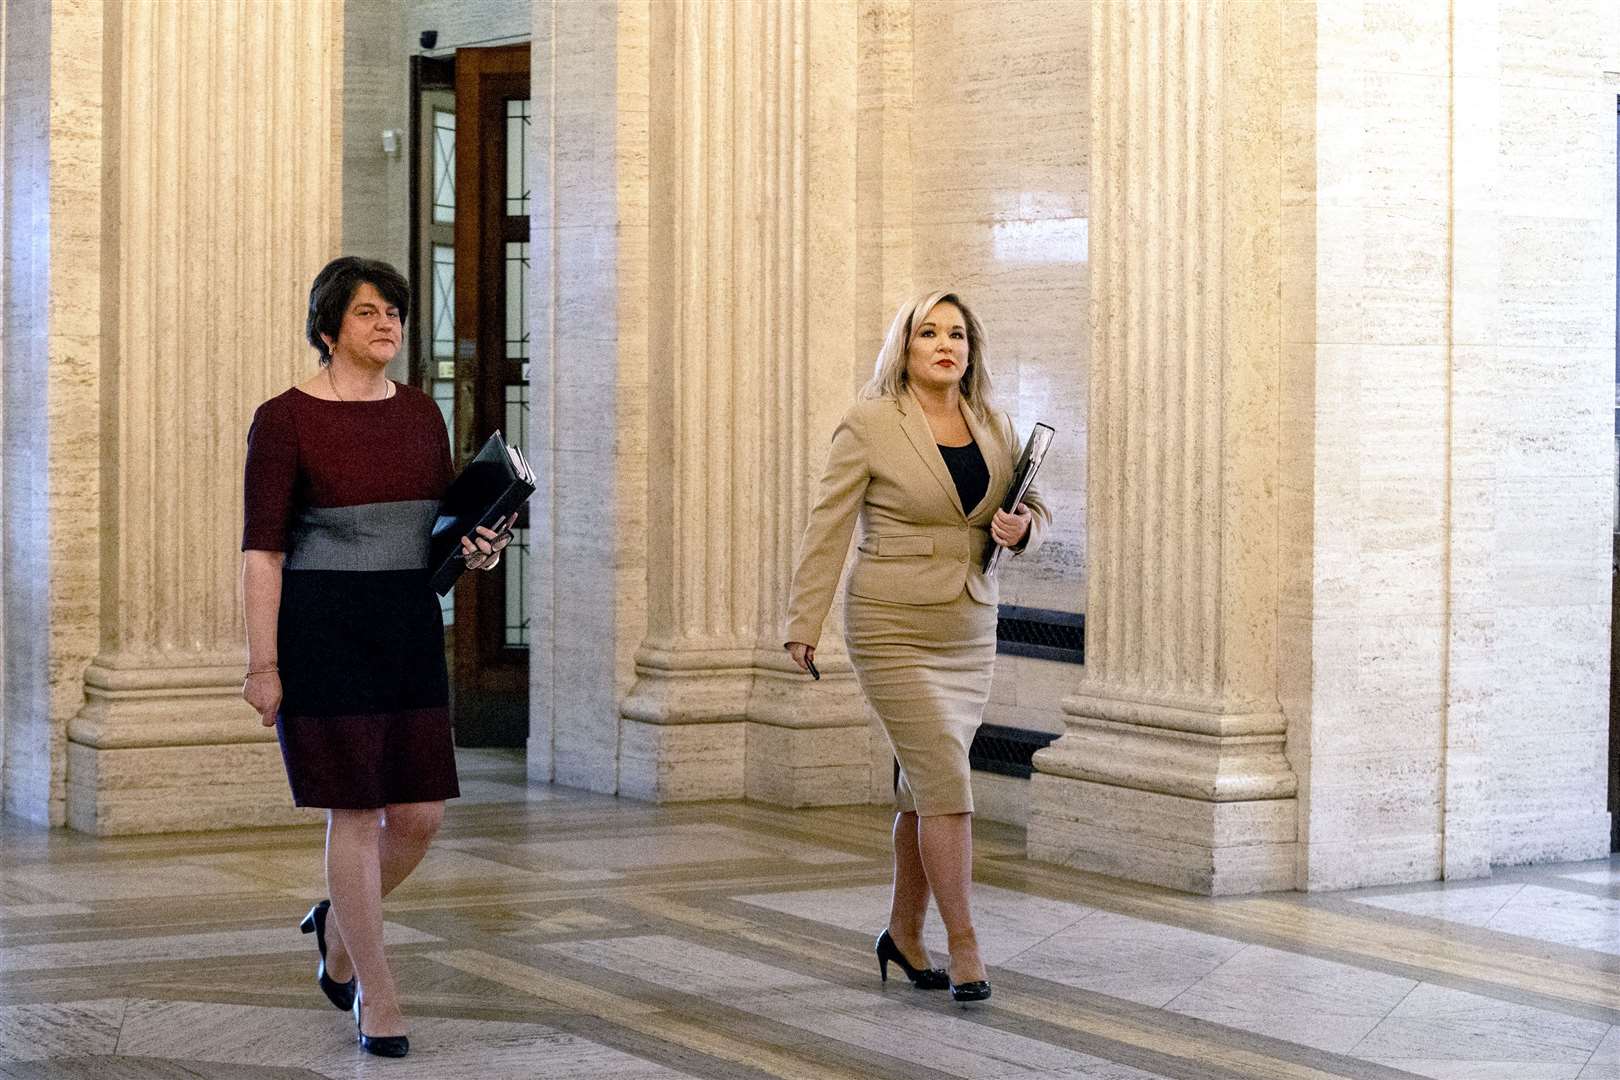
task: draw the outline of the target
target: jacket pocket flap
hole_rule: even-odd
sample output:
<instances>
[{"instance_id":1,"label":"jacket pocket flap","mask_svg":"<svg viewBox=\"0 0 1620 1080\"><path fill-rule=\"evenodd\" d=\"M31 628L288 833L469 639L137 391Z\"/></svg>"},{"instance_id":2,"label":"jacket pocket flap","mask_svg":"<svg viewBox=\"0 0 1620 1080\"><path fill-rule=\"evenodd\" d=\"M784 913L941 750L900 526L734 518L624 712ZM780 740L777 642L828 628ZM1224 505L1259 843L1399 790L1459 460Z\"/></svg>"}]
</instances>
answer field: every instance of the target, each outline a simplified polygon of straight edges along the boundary
<instances>
[{"instance_id":1,"label":"jacket pocket flap","mask_svg":"<svg viewBox=\"0 0 1620 1080\"><path fill-rule=\"evenodd\" d=\"M908 536L879 537L877 541L877 555L881 557L898 556L931 556L934 552L934 542L931 537L923 535L906 535Z\"/></svg>"}]
</instances>

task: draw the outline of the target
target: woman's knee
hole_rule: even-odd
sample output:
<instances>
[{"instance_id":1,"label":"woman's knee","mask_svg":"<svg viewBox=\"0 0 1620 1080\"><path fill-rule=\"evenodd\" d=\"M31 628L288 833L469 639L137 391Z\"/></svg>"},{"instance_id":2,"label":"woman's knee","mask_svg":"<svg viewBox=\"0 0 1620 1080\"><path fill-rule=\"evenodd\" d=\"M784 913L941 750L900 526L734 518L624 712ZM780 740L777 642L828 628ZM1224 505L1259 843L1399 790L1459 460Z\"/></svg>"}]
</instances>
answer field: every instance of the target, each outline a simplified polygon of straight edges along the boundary
<instances>
[{"instance_id":1,"label":"woman's knee","mask_svg":"<svg viewBox=\"0 0 1620 1080\"><path fill-rule=\"evenodd\" d=\"M429 802L425 803L400 804L388 806L386 816L386 827L391 834L424 844L431 841L438 831L444 818L445 806L444 802Z\"/></svg>"},{"instance_id":2,"label":"woman's knee","mask_svg":"<svg viewBox=\"0 0 1620 1080\"><path fill-rule=\"evenodd\" d=\"M329 830L334 833L361 836L368 834L375 836L383 826L383 809L332 809L328 810L329 820Z\"/></svg>"},{"instance_id":3,"label":"woman's knee","mask_svg":"<svg viewBox=\"0 0 1620 1080\"><path fill-rule=\"evenodd\" d=\"M946 837L966 837L971 835L972 812L958 812L956 813L924 815L919 818L920 835Z\"/></svg>"}]
</instances>

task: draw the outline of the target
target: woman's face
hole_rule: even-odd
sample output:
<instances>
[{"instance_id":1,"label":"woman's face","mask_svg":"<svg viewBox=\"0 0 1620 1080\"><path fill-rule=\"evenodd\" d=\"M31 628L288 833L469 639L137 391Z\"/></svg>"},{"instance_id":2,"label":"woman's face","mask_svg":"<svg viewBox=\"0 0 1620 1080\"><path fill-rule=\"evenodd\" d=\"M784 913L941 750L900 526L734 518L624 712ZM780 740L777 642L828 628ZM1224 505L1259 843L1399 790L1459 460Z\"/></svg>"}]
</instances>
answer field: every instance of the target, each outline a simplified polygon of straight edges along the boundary
<instances>
[{"instance_id":1,"label":"woman's face","mask_svg":"<svg viewBox=\"0 0 1620 1080\"><path fill-rule=\"evenodd\" d=\"M387 302L373 284L363 281L351 297L335 342L328 338L328 345L334 356L341 354L352 361L367 366L383 367L393 360L401 347L402 321L398 308Z\"/></svg>"},{"instance_id":2,"label":"woman's face","mask_svg":"<svg viewBox=\"0 0 1620 1080\"><path fill-rule=\"evenodd\" d=\"M964 316L956 305L948 301L941 301L932 308L914 329L908 350L906 370L908 379L915 385L937 390L947 390L959 384L971 359Z\"/></svg>"}]
</instances>

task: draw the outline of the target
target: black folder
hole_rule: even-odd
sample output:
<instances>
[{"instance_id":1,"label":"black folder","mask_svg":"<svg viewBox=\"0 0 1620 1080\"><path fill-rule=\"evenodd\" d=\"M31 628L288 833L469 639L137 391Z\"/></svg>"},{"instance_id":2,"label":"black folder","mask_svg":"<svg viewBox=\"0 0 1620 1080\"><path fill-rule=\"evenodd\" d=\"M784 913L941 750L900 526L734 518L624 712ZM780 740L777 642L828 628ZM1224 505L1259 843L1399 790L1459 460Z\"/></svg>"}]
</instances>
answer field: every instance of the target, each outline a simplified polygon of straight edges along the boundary
<instances>
[{"instance_id":1,"label":"black folder","mask_svg":"<svg viewBox=\"0 0 1620 1080\"><path fill-rule=\"evenodd\" d=\"M1045 423L1036 423L1015 467L1013 478L1005 494L1001 507L1004 512L1011 513L1023 498L1040 467L1054 434L1054 429ZM994 571L1004 549L992 539L983 554L982 563L983 572L987 574Z\"/></svg>"},{"instance_id":2,"label":"black folder","mask_svg":"<svg viewBox=\"0 0 1620 1080\"><path fill-rule=\"evenodd\" d=\"M519 451L510 450L498 429L448 487L440 503L430 542L430 563L433 589L442 597L449 591L466 568L462 553L461 538L475 535L478 525L491 528L525 503L535 490L531 470Z\"/></svg>"}]
</instances>

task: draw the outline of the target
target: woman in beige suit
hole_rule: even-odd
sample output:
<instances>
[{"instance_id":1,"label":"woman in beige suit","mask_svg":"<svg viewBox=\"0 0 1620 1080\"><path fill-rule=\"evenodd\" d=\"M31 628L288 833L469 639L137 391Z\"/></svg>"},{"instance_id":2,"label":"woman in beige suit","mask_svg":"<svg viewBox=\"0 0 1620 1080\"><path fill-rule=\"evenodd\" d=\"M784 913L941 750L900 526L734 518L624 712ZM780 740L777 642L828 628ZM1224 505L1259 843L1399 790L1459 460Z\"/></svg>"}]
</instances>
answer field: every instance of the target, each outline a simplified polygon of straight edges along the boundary
<instances>
[{"instance_id":1,"label":"woman in beige suit","mask_svg":"<svg viewBox=\"0 0 1620 1080\"><path fill-rule=\"evenodd\" d=\"M991 995L970 912L972 799L968 751L989 694L996 647L997 581L979 570L990 541L1026 553L1038 546L1050 515L1033 487L1012 514L999 510L1021 445L1006 414L993 408L983 329L957 294L940 290L901 306L886 336L873 378L836 430L820 492L804 536L788 609L785 644L797 666L809 671L857 523L862 527L845 603L845 641L857 678L884 725L900 768L893 842L895 863L890 923L875 943L882 976L892 960L922 989L950 988L956 1001L983 1000ZM949 974L929 968L922 930L931 891L948 932Z\"/></svg>"}]
</instances>

